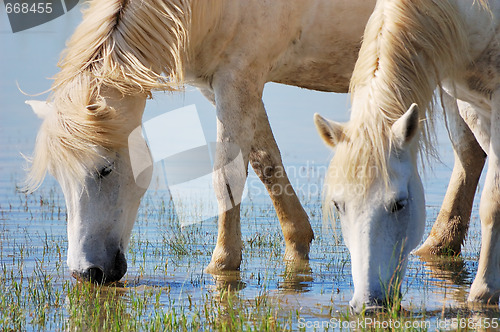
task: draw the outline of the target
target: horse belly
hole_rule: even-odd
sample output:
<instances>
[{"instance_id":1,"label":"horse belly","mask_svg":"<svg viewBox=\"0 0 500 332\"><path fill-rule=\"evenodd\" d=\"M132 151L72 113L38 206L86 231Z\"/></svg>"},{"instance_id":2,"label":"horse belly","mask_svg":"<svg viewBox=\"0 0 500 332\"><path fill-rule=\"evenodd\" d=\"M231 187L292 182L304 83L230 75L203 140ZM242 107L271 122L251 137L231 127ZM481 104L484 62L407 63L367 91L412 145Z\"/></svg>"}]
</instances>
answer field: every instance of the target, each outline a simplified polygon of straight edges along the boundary
<instances>
[{"instance_id":1,"label":"horse belly","mask_svg":"<svg viewBox=\"0 0 500 332\"><path fill-rule=\"evenodd\" d=\"M329 57L308 57L291 59L280 64L280 66L274 69L271 75L270 81L310 89L322 91L342 93L348 92L349 87L349 83L359 49L359 45L355 44L331 53Z\"/></svg>"}]
</instances>

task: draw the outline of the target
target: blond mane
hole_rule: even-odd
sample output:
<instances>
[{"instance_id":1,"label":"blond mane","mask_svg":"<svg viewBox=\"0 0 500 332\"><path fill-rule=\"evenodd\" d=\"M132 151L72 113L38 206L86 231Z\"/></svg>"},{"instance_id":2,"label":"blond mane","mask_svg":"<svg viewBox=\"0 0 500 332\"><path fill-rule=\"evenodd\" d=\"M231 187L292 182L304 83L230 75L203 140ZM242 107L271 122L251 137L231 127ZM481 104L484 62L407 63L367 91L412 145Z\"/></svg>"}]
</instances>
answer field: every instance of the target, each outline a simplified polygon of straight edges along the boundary
<instances>
[{"instance_id":1,"label":"blond mane","mask_svg":"<svg viewBox=\"0 0 500 332\"><path fill-rule=\"evenodd\" d=\"M391 126L406 112L413 102L419 105L421 121L424 125L419 143L414 149L414 156L419 151L428 155L432 153L432 117L434 102L434 90L443 78L453 78L457 67L469 61L467 36L462 18L450 1L416 0L380 0L365 29L364 39L351 81L350 90L353 99L351 120L345 129L346 144L340 144L331 163L342 174L331 174L327 182L350 186L354 183L366 191L376 177L389 186L390 170L387 163L392 144Z\"/></svg>"},{"instance_id":2,"label":"blond mane","mask_svg":"<svg viewBox=\"0 0 500 332\"><path fill-rule=\"evenodd\" d=\"M127 146L127 134L123 129L123 118L120 111L107 107L101 93L104 88L113 88L125 95L138 95L151 96L151 90L180 91L185 83L184 76L186 63L190 61L192 46L199 42L205 32L200 26L207 24L216 24L221 11L222 1L186 0L147 0L143 1L125 0L91 0L83 11L83 20L69 41L59 63L60 72L55 76L50 99L55 112L44 121L38 136L25 187L26 191L33 191L41 184L47 171L56 172L55 166L64 167L64 173L78 179L82 179L101 156L98 148L111 149Z\"/></svg>"}]
</instances>

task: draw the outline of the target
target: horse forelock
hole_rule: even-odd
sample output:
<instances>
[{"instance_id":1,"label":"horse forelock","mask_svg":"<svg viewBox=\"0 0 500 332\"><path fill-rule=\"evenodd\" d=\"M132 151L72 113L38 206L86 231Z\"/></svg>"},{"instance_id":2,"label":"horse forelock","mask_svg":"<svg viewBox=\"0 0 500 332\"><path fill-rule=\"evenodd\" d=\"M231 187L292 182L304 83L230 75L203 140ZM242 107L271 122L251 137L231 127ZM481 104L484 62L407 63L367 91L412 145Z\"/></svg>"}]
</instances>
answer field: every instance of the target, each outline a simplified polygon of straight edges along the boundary
<instances>
[{"instance_id":1,"label":"horse forelock","mask_svg":"<svg viewBox=\"0 0 500 332\"><path fill-rule=\"evenodd\" d=\"M80 181L102 163L106 157L102 155L103 151L114 151L127 145L127 128L125 119L120 112L107 105L105 99L99 95L100 91L94 84L91 75L85 75L81 74L74 77L68 84L62 85L53 91L50 100L51 110L44 119L38 134L32 158L27 159L30 163L24 189L29 192L33 191L40 185L48 171L60 180L62 176Z\"/></svg>"},{"instance_id":2,"label":"horse forelock","mask_svg":"<svg viewBox=\"0 0 500 332\"><path fill-rule=\"evenodd\" d=\"M379 178L385 179L381 172L388 172L387 166L391 141L391 135L390 128L388 128L381 122L365 119L365 122L358 124L353 122L349 122L345 129L345 140L336 146L335 153L333 157L328 170L326 184L328 188L325 187L326 199L330 201L334 193L342 193L346 198L355 196L364 198L375 179ZM377 160L376 156L385 156ZM366 121L371 122L368 125Z\"/></svg>"},{"instance_id":3,"label":"horse forelock","mask_svg":"<svg viewBox=\"0 0 500 332\"><path fill-rule=\"evenodd\" d=\"M59 100L55 98L53 104L53 111L44 120L38 134L33 155L29 160L30 164L24 190L30 192L38 188L48 171L59 180L63 177L77 181L82 182L89 173L96 171L97 167L106 162L106 151L110 152L127 146L127 132L124 128L124 120L116 110L108 106L101 100L94 103L90 109L86 108L87 103L73 102L69 99Z\"/></svg>"},{"instance_id":4,"label":"horse forelock","mask_svg":"<svg viewBox=\"0 0 500 332\"><path fill-rule=\"evenodd\" d=\"M462 18L451 1L415 0L383 0L378 2L365 30L364 39L351 81L352 115L347 130L348 143L340 145L332 162L339 175L332 181L339 181L346 185L357 183L364 196L374 179L380 179L386 186L390 184L389 158L392 145L391 127L408 109L413 102L418 104L423 125L421 138L414 148L413 154L420 152L423 160L436 154L433 145L434 133L432 115L435 102L434 90L443 78L453 78L457 64L464 64L469 60L467 36Z\"/></svg>"}]
</instances>

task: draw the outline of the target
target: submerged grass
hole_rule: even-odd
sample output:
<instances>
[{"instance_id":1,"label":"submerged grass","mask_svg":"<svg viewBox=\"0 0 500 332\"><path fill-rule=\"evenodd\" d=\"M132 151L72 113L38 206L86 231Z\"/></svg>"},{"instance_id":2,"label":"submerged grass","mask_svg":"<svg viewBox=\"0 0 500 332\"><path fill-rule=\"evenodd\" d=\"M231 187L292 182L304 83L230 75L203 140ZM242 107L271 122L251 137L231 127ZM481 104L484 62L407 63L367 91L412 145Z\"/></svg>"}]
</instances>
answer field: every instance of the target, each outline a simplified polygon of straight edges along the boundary
<instances>
[{"instance_id":1,"label":"submerged grass","mask_svg":"<svg viewBox=\"0 0 500 332\"><path fill-rule=\"evenodd\" d=\"M305 207L311 218L316 235L312 248L310 264L300 266L287 265L282 260L284 244L278 220L269 200L252 199L242 206L243 260L241 271L216 277L204 273L203 268L209 263L216 238L216 219L211 219L192 226L181 227L173 212L172 203L160 193L149 192L143 202L131 240L128 255L129 271L120 284L100 286L73 281L66 266L66 225L63 199L56 188L35 195L11 194L7 200L0 201L0 331L274 331L322 331L345 330L378 331L435 331L440 320L499 318L498 308L486 310L470 310L463 305L474 267L467 255L462 262L424 263L412 258L403 285L403 298L392 299L393 304L386 312L369 315L351 315L347 304L352 294L352 280L350 276L350 263L347 250L331 231L323 231L319 198L304 197Z\"/></svg>"}]
</instances>

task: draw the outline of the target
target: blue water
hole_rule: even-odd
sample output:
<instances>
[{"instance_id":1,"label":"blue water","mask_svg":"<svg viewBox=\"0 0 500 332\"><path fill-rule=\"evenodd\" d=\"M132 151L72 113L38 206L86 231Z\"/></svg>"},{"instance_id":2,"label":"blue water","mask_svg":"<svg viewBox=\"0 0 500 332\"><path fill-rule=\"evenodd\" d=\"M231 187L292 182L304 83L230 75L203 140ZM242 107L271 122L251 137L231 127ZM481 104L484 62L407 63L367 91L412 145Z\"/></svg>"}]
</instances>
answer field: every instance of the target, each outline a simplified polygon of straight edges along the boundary
<instances>
[{"instance_id":1,"label":"blue water","mask_svg":"<svg viewBox=\"0 0 500 332\"><path fill-rule=\"evenodd\" d=\"M0 5L0 211L0 222L2 250L1 262L15 254L19 247L11 244L13 239L19 243L29 240L33 247L31 261L35 260L47 237L54 242L65 244L65 211L63 197L53 179L49 177L39 192L26 198L16 190L16 185L21 183L24 174L22 153L29 156L34 145L36 133L41 122L23 102L27 99L45 99L46 95L32 97L24 94L35 95L50 89L50 79L57 71L56 63L67 39L80 19L79 11L75 10L51 22L30 30L14 34L10 30L4 8ZM337 245L332 233L323 233L319 215L320 187L322 173L332 153L319 139L312 121L313 113L318 112L337 121L346 121L349 117L349 95L343 94L323 93L275 84L267 84L264 93L264 101L274 133L292 181L309 213L319 239L314 243L311 255L312 274L297 282L294 288L302 287L306 292L294 293L293 297L313 318L316 314L314 306L325 308L334 304L336 310L343 310L352 294L352 285L348 261L342 270L332 272L327 265L330 261L345 260L348 254L340 241ZM476 198L469 237L465 245L463 266L451 272L425 264L412 256L405 286L405 305L424 303L429 312L451 306L460 306L466 297L467 289L474 275L479 247L479 222ZM444 126L440 120L437 122L439 161L435 161L423 178L426 190L427 214L427 234L437 214L444 195L453 163L453 155ZM147 105L144 118L146 120L170 110L193 104L206 116L203 121L209 135L214 135L215 125L212 106L195 88L188 88L184 94L157 93ZM263 193L250 202L258 207L248 210L242 221L248 221L243 230L246 244L258 238L260 232L266 236L274 232L263 230L278 229L276 217L261 184L252 184ZM276 278L274 292L278 292L286 282L279 259L270 260L249 249L249 258L245 256L242 268L242 281L246 283L246 289L242 293L247 297L257 296L259 291L253 271L265 275L264 267L270 269L270 275ZM151 191L147 194L139 215L139 221L134 229L132 243L140 243L144 239L153 244L162 237L159 226L148 222L148 209L158 203L158 197ZM179 265L167 281L156 277L153 272L143 279L142 284L151 286L168 284L174 288L181 289L185 287L186 275L202 279L202 269L210 258L210 253L200 256L201 262L184 269ZM207 234L206 245L198 249L208 253L215 243L216 228L213 221L199 226ZM126 279L133 280L139 272L132 263ZM42 197L49 197L53 207L40 203ZM320 294L333 294L336 289L340 292L333 300ZM21 206L30 206L29 211Z\"/></svg>"}]
</instances>

